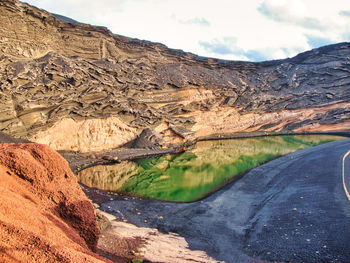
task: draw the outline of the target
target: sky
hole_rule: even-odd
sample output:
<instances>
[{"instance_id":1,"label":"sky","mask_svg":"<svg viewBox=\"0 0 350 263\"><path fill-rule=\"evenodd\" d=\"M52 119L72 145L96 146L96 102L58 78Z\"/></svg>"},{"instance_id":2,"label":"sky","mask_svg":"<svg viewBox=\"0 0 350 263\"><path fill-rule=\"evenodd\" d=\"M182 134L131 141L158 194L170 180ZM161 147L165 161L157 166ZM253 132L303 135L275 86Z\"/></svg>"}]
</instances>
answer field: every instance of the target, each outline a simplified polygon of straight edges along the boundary
<instances>
[{"instance_id":1,"label":"sky","mask_svg":"<svg viewBox=\"0 0 350 263\"><path fill-rule=\"evenodd\" d=\"M179 49L202 56L233 60L260 61L285 58L294 56L301 52L326 45L341 42L350 42L350 0L344 0L97 0L21 0L30 4L54 13L69 17L80 22L107 27L116 34L164 44L170 48Z\"/></svg>"}]
</instances>

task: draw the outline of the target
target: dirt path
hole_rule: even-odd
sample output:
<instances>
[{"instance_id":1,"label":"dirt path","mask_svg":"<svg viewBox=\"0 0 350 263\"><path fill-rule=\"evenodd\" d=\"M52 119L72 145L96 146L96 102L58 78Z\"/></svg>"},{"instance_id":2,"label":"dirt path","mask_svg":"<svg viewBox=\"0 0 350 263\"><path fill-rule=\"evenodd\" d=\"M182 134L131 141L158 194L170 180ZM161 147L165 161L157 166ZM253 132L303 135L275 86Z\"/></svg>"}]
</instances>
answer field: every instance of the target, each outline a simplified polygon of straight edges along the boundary
<instances>
[{"instance_id":1,"label":"dirt path","mask_svg":"<svg viewBox=\"0 0 350 263\"><path fill-rule=\"evenodd\" d=\"M164 232L174 232L185 238L191 249L196 250L205 250L210 257L228 262L256 262L260 260L284 262L347 262L350 257L350 248L348 244L350 237L350 203L345 194L342 182L342 159L344 155L350 148L350 140L329 143L300 151L275 160L254 169L249 172L241 179L229 185L202 201L188 204L163 202L151 200L143 200L114 196L112 200L102 203L101 208L106 211L139 226L156 228Z\"/></svg>"}]
</instances>

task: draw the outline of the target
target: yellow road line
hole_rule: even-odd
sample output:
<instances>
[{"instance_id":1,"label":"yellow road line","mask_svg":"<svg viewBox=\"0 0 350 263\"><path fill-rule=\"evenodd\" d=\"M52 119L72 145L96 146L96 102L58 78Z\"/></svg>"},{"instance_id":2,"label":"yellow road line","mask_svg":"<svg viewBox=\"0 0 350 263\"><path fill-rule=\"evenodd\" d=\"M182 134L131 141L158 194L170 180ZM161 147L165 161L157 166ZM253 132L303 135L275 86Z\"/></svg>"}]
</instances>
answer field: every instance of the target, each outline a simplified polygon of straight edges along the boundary
<instances>
[{"instance_id":1,"label":"yellow road line","mask_svg":"<svg viewBox=\"0 0 350 263\"><path fill-rule=\"evenodd\" d=\"M350 194L348 189L347 188L345 181L345 159L350 155L350 151L348 151L344 156L343 158L342 169L343 167L342 172L343 186L348 199L350 200Z\"/></svg>"}]
</instances>

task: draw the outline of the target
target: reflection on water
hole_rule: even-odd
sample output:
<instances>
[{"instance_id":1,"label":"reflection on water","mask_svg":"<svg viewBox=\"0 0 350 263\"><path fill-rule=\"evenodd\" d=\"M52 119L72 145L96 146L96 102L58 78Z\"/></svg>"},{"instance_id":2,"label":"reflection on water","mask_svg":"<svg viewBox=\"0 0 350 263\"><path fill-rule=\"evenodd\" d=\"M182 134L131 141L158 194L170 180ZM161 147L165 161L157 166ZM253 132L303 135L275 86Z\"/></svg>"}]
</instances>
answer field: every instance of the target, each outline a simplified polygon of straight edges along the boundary
<instances>
[{"instance_id":1,"label":"reflection on water","mask_svg":"<svg viewBox=\"0 0 350 263\"><path fill-rule=\"evenodd\" d=\"M114 191L118 191L128 179L132 176L137 174L138 168L138 164L131 162L123 162L116 165L99 165L88 168L83 170L79 172L77 176L79 181L80 182L90 187L95 187L101 189Z\"/></svg>"},{"instance_id":2,"label":"reflection on water","mask_svg":"<svg viewBox=\"0 0 350 263\"><path fill-rule=\"evenodd\" d=\"M81 171L78 175L79 181L88 186L97 188L164 200L188 202L197 200L216 190L230 181L236 176L262 163L277 157L294 151L334 140L344 139L343 137L320 135L299 135L297 136L279 136L199 142L194 148L184 153L179 154L148 158L134 162L128 162L107 166L96 166Z\"/></svg>"}]
</instances>

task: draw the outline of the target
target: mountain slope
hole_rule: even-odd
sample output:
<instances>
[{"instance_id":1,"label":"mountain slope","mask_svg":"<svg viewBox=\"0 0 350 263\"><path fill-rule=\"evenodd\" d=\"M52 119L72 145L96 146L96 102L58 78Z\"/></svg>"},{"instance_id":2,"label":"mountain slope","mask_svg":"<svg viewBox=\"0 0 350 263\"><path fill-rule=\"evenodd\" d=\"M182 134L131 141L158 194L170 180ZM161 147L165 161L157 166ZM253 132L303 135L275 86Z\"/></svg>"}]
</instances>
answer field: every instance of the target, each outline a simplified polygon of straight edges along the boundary
<instances>
[{"instance_id":1,"label":"mountain slope","mask_svg":"<svg viewBox=\"0 0 350 263\"><path fill-rule=\"evenodd\" d=\"M51 145L55 150L75 150L85 152L115 148L133 140L146 128L150 128L163 145L183 142L204 136L237 132L266 131L329 131L350 130L350 43L342 43L309 51L289 59L256 63L203 58L192 54L170 49L163 45L114 35L106 28L58 20L50 13L14 0L0 1L0 59L1 77L0 130L13 136Z\"/></svg>"}]
</instances>

